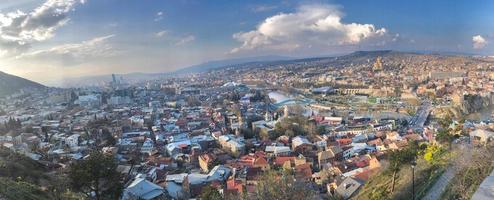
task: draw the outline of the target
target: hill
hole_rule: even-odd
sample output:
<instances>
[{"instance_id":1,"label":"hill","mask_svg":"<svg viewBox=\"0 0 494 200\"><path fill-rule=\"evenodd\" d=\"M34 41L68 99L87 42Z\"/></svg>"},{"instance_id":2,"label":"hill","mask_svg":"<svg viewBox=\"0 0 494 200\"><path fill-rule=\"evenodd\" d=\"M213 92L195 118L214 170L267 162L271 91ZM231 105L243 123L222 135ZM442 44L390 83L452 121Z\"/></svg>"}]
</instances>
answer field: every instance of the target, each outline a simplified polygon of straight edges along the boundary
<instances>
[{"instance_id":1,"label":"hill","mask_svg":"<svg viewBox=\"0 0 494 200\"><path fill-rule=\"evenodd\" d=\"M219 60L211 61L204 63L187 67L176 71L174 72L179 74L182 73L192 73L205 72L214 69L228 66L237 65L245 63L260 62L278 61L285 60L289 60L293 58L281 56L261 56L259 57L253 57L239 58L223 60Z\"/></svg>"},{"instance_id":2,"label":"hill","mask_svg":"<svg viewBox=\"0 0 494 200\"><path fill-rule=\"evenodd\" d=\"M47 88L46 87L40 84L23 78L5 73L0 71L0 97L8 96L9 95L13 94L22 90L41 89Z\"/></svg>"}]
</instances>

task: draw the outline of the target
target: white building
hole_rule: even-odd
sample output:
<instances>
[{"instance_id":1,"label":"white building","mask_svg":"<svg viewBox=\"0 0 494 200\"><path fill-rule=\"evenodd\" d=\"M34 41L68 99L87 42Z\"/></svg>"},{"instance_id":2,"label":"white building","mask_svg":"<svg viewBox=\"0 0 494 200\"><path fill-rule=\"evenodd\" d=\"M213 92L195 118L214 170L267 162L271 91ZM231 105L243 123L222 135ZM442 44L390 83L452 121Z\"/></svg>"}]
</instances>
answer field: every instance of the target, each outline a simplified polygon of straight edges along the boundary
<instances>
[{"instance_id":1,"label":"white building","mask_svg":"<svg viewBox=\"0 0 494 200\"><path fill-rule=\"evenodd\" d=\"M88 95L83 95L79 96L75 103L81 105L79 106L88 107L95 107L100 106L102 101L101 96L100 94L92 94Z\"/></svg>"},{"instance_id":2,"label":"white building","mask_svg":"<svg viewBox=\"0 0 494 200\"><path fill-rule=\"evenodd\" d=\"M122 97L123 96L113 96L109 99L108 103L112 105L117 105L128 104L132 103L132 101L130 97L126 96Z\"/></svg>"},{"instance_id":3,"label":"white building","mask_svg":"<svg viewBox=\"0 0 494 200\"><path fill-rule=\"evenodd\" d=\"M77 147L79 144L79 139L80 135L78 134L74 134L70 136L66 138L65 137L65 142L70 148Z\"/></svg>"},{"instance_id":4,"label":"white building","mask_svg":"<svg viewBox=\"0 0 494 200\"><path fill-rule=\"evenodd\" d=\"M145 179L145 177L143 174L139 174L135 179L124 191L123 195L122 200L141 199L146 200L158 199L164 195L164 191L165 191L162 187L151 182Z\"/></svg>"},{"instance_id":5,"label":"white building","mask_svg":"<svg viewBox=\"0 0 494 200\"><path fill-rule=\"evenodd\" d=\"M153 151L154 147L154 142L149 138L147 138L143 144L141 148L141 153L145 153L149 154Z\"/></svg>"}]
</instances>

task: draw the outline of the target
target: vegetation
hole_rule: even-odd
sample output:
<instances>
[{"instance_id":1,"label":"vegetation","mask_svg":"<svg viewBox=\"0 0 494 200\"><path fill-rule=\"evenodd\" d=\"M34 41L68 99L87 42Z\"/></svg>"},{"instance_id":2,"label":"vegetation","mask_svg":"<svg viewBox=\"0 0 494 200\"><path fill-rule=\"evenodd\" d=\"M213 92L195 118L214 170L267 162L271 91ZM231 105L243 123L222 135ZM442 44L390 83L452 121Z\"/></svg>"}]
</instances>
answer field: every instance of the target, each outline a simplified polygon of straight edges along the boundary
<instances>
[{"instance_id":1,"label":"vegetation","mask_svg":"<svg viewBox=\"0 0 494 200\"><path fill-rule=\"evenodd\" d=\"M424 159L430 163L431 165L444 164L445 164L446 160L444 155L447 153L445 149L438 145L432 144L433 145L428 145L426 149L424 151Z\"/></svg>"},{"instance_id":2,"label":"vegetation","mask_svg":"<svg viewBox=\"0 0 494 200\"><path fill-rule=\"evenodd\" d=\"M425 144L410 143L408 147L400 151L392 152L389 156L388 162L384 161L382 166L384 167L382 172L370 178L359 192L355 199L384 199L410 199L412 195L412 172L411 163L414 159L415 155L417 164L415 168L415 195L418 200L427 192L431 185L435 183L439 176L443 173L447 163L445 161L449 155L442 147L438 146L431 147ZM393 182L395 185L393 190ZM428 161L425 157L426 157L430 160ZM393 175L395 177L393 181Z\"/></svg>"},{"instance_id":3,"label":"vegetation","mask_svg":"<svg viewBox=\"0 0 494 200\"><path fill-rule=\"evenodd\" d=\"M285 118L275 125L275 130L273 134L268 137L271 139L275 139L280 136L285 135L290 137L299 136L299 135L311 137L324 133L324 127L318 127L314 122L309 120L305 117L300 115L301 116L292 116Z\"/></svg>"},{"instance_id":4,"label":"vegetation","mask_svg":"<svg viewBox=\"0 0 494 200\"><path fill-rule=\"evenodd\" d=\"M70 166L69 177L70 184L74 190L82 193L89 198L93 198L97 200L108 199L118 199L124 189L120 181L120 174L116 171L117 163L113 157L105 155L98 151L92 151L87 159L75 162Z\"/></svg>"},{"instance_id":5,"label":"vegetation","mask_svg":"<svg viewBox=\"0 0 494 200\"><path fill-rule=\"evenodd\" d=\"M57 173L57 176L53 176L43 165L23 155L11 152L9 149L1 148L0 146L0 199L4 198L7 199L52 199L61 200L82 199L79 195L68 190L66 182L63 175Z\"/></svg>"},{"instance_id":6,"label":"vegetation","mask_svg":"<svg viewBox=\"0 0 494 200\"><path fill-rule=\"evenodd\" d=\"M391 192L394 192L395 188L396 179L396 175L403 165L410 164L416 159L418 151L418 144L414 142L410 142L407 148L398 151L394 151L390 153L389 157L390 161L390 166L389 170L393 171L392 172L392 183Z\"/></svg>"},{"instance_id":7,"label":"vegetation","mask_svg":"<svg viewBox=\"0 0 494 200\"><path fill-rule=\"evenodd\" d=\"M19 180L17 181L7 178L0 177L0 199L4 198L9 199L15 200L13 199L32 200L47 200L51 198L47 193L43 191L37 186L31 183Z\"/></svg>"},{"instance_id":8,"label":"vegetation","mask_svg":"<svg viewBox=\"0 0 494 200\"><path fill-rule=\"evenodd\" d=\"M4 148L0 148L0 177L7 177L13 179L20 179L28 181L34 183L39 183L41 180L49 178L44 174L45 171L44 166L33 160L23 155L17 154L18 153L13 153L9 150Z\"/></svg>"},{"instance_id":9,"label":"vegetation","mask_svg":"<svg viewBox=\"0 0 494 200\"><path fill-rule=\"evenodd\" d=\"M442 195L440 199L450 199L465 200L470 199L484 179L494 170L494 164L491 158L494 152L494 147L489 147L484 149L478 149L473 151L471 156L460 156L456 163L457 171L454 178L450 181L445 191Z\"/></svg>"},{"instance_id":10,"label":"vegetation","mask_svg":"<svg viewBox=\"0 0 494 200\"><path fill-rule=\"evenodd\" d=\"M293 176L285 173L281 175L279 172L274 171L270 171L261 176L255 191L251 199L262 200L309 200L315 199L317 194L313 189L308 186L306 182L298 181L294 180Z\"/></svg>"},{"instance_id":11,"label":"vegetation","mask_svg":"<svg viewBox=\"0 0 494 200\"><path fill-rule=\"evenodd\" d=\"M440 123L441 128L436 135L436 141L437 141L442 144L447 144L450 150L451 150L452 144L453 141L458 138L459 135L455 134L460 131L458 129L462 127L460 125L455 127L454 129L449 126L454 123L450 115L448 115L442 119L439 120L439 125Z\"/></svg>"},{"instance_id":12,"label":"vegetation","mask_svg":"<svg viewBox=\"0 0 494 200\"><path fill-rule=\"evenodd\" d=\"M22 128L21 121L19 119L15 119L11 117L7 120L9 121L5 121L3 125L0 130L6 131L5 132L18 130Z\"/></svg>"},{"instance_id":13,"label":"vegetation","mask_svg":"<svg viewBox=\"0 0 494 200\"><path fill-rule=\"evenodd\" d=\"M201 192L200 199L203 200L221 200L222 198L221 194L219 193L217 189L213 187L208 185L202 189L202 194Z\"/></svg>"}]
</instances>

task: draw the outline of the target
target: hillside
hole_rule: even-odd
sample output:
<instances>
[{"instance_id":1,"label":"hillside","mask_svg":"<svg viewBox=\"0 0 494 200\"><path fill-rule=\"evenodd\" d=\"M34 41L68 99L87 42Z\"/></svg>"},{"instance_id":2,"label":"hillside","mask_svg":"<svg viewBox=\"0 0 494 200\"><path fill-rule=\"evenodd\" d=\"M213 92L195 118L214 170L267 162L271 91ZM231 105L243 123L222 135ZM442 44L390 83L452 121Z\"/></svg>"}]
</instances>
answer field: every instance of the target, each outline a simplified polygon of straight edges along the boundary
<instances>
[{"instance_id":1,"label":"hillside","mask_svg":"<svg viewBox=\"0 0 494 200\"><path fill-rule=\"evenodd\" d=\"M237 65L246 63L261 62L279 61L284 60L290 60L293 58L281 56L277 56L273 55L274 56L264 56L254 57L236 58L232 59L220 60L211 61L196 65L191 66L177 70L175 73L192 73L205 72L214 69L221 68L227 66Z\"/></svg>"},{"instance_id":2,"label":"hillside","mask_svg":"<svg viewBox=\"0 0 494 200\"><path fill-rule=\"evenodd\" d=\"M5 73L0 71L0 97L2 97L13 94L20 91L24 89L42 89L46 87L40 84L23 78Z\"/></svg>"}]
</instances>

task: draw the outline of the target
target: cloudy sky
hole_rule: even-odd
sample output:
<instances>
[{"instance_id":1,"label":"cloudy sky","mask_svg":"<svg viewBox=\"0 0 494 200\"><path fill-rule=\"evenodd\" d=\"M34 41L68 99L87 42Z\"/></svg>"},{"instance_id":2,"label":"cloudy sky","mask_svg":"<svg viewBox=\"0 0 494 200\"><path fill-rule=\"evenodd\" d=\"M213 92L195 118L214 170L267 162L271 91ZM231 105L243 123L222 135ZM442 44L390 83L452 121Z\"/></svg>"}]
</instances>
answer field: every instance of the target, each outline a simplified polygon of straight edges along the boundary
<instances>
[{"instance_id":1,"label":"cloudy sky","mask_svg":"<svg viewBox=\"0 0 494 200\"><path fill-rule=\"evenodd\" d=\"M430 51L470 53L494 56L494 1L484 0L475 1L423 0L414 1L394 0L299 1L295 0L274 1L188 0L0 0L0 70L34 80L49 85L58 85L65 78L116 73L143 72L165 72L212 60L265 55L281 55L294 57L332 55L361 50L389 49L407 51Z\"/></svg>"}]
</instances>

